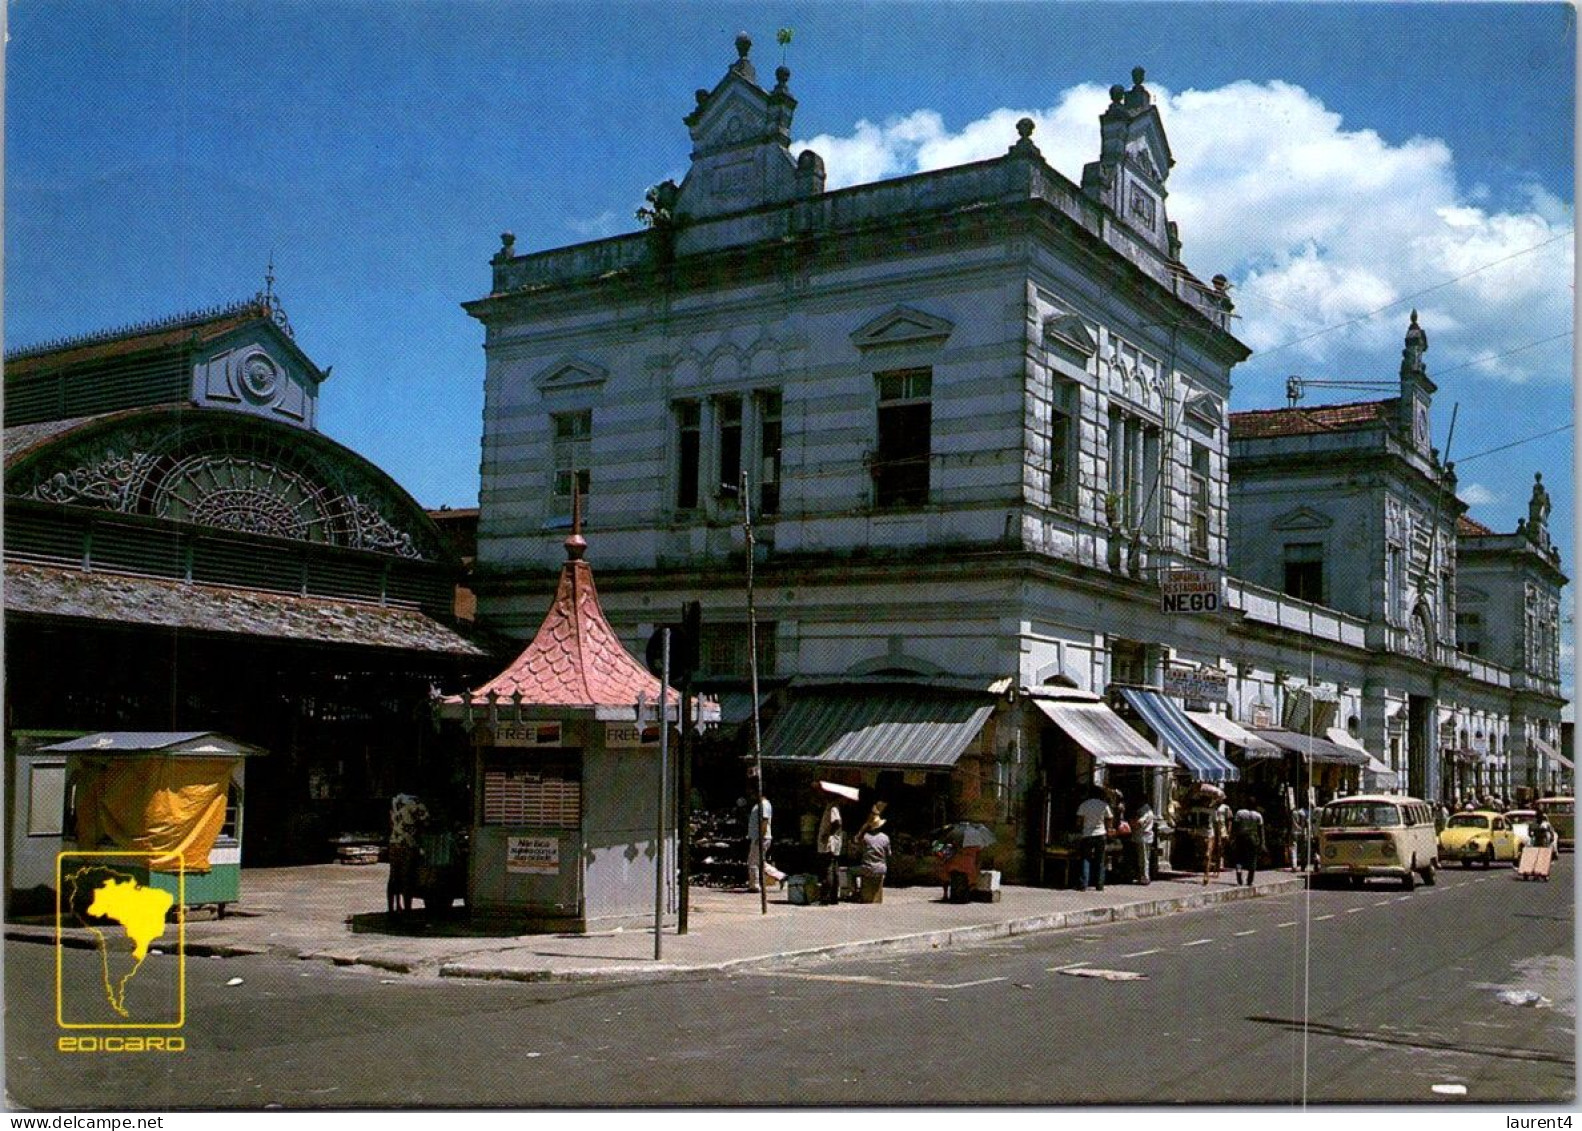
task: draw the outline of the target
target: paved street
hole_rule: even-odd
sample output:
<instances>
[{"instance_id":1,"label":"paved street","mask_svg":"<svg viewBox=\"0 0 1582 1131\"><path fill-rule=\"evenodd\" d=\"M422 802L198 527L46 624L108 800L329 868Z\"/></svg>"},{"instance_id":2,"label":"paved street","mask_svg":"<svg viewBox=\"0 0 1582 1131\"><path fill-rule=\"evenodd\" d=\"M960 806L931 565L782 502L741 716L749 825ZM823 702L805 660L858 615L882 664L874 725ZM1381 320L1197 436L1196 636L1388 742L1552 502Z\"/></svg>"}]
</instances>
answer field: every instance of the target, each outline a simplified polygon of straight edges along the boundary
<instances>
[{"instance_id":1,"label":"paved street","mask_svg":"<svg viewBox=\"0 0 1582 1131\"><path fill-rule=\"evenodd\" d=\"M649 984L533 985L406 977L265 956L192 959L189 971L188 1052L159 1056L64 1056L54 1051L52 950L39 944L7 943L7 1076L12 1101L32 1106L501 1105L896 1103L1298 1102L1311 1102L1561 1101L1576 1092L1572 867L1568 856L1549 885L1520 883L1509 869L1444 873L1438 886L1407 894L1386 886L1276 896L1157 919L1048 933L923 954L823 961L772 971ZM1538 1005L1503 1004L1502 989L1541 994ZM1076 976L1062 968L1146 976L1123 980ZM1466 1087L1465 1097L1434 1092L1446 1084ZM91 963L90 952L69 952L71 962Z\"/></svg>"}]
</instances>

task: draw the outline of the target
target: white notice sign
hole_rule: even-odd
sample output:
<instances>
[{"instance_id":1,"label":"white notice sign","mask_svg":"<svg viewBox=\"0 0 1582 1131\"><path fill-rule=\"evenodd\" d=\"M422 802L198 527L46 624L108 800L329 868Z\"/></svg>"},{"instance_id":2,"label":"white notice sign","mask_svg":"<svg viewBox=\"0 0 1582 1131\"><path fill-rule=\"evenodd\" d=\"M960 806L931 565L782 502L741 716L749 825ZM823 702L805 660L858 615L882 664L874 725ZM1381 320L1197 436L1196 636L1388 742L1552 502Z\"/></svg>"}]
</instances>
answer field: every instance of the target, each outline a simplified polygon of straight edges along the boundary
<instances>
[{"instance_id":1,"label":"white notice sign","mask_svg":"<svg viewBox=\"0 0 1582 1131\"><path fill-rule=\"evenodd\" d=\"M558 875L560 871L559 846L558 839L553 837L512 837L507 838L506 872L514 874Z\"/></svg>"},{"instance_id":2,"label":"white notice sign","mask_svg":"<svg viewBox=\"0 0 1582 1131\"><path fill-rule=\"evenodd\" d=\"M1165 613L1186 612L1215 612L1221 607L1222 575L1214 570L1170 569L1161 574L1162 601L1161 608Z\"/></svg>"}]
</instances>

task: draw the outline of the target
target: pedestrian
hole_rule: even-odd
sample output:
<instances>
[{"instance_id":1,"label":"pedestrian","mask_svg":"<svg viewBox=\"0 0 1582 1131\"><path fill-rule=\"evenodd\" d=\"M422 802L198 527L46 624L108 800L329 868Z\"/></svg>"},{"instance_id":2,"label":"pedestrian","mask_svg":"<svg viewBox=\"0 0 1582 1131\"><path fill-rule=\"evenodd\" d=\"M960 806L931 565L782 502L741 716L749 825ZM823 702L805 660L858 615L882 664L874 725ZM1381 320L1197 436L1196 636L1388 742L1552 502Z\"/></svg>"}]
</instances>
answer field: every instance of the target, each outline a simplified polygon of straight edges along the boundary
<instances>
[{"instance_id":1,"label":"pedestrian","mask_svg":"<svg viewBox=\"0 0 1582 1131\"><path fill-rule=\"evenodd\" d=\"M1212 835L1212 874L1216 879L1225 865L1225 858L1228 853L1233 812L1223 796L1213 810L1211 819Z\"/></svg>"},{"instance_id":2,"label":"pedestrian","mask_svg":"<svg viewBox=\"0 0 1582 1131\"><path fill-rule=\"evenodd\" d=\"M421 830L428 823L430 816L427 806L417 794L401 791L391 798L388 851L390 871L387 883L387 911L392 914L409 914L417 885L420 859L418 837Z\"/></svg>"},{"instance_id":3,"label":"pedestrian","mask_svg":"<svg viewBox=\"0 0 1582 1131\"><path fill-rule=\"evenodd\" d=\"M1135 867L1137 882L1143 886L1151 883L1150 866L1150 859L1155 841L1155 815L1148 801L1144 799L1135 808L1131 825L1131 834L1133 850L1135 854Z\"/></svg>"},{"instance_id":4,"label":"pedestrian","mask_svg":"<svg viewBox=\"0 0 1582 1131\"><path fill-rule=\"evenodd\" d=\"M1532 822L1529 835L1531 846L1536 847L1548 847L1554 845L1554 829L1541 807L1536 807L1535 816Z\"/></svg>"},{"instance_id":5,"label":"pedestrian","mask_svg":"<svg viewBox=\"0 0 1582 1131\"><path fill-rule=\"evenodd\" d=\"M1097 891L1103 891L1105 882L1105 859L1106 839L1112 824L1113 816L1102 789L1093 787L1088 798L1079 805L1076 814L1078 826L1080 864L1078 891L1086 891L1091 880Z\"/></svg>"},{"instance_id":6,"label":"pedestrian","mask_svg":"<svg viewBox=\"0 0 1582 1131\"><path fill-rule=\"evenodd\" d=\"M1292 830L1290 850L1291 867L1292 871L1304 871L1307 863L1309 828L1309 814L1305 807L1299 806L1292 812Z\"/></svg>"},{"instance_id":7,"label":"pedestrian","mask_svg":"<svg viewBox=\"0 0 1582 1131\"><path fill-rule=\"evenodd\" d=\"M775 868L767 858L772 845L772 822L773 806L763 791L760 780L753 776L749 782L749 791L758 799L751 806L748 813L747 828L748 838L747 885L750 892L760 891L760 878L778 884L783 883L786 874Z\"/></svg>"},{"instance_id":8,"label":"pedestrian","mask_svg":"<svg viewBox=\"0 0 1582 1131\"><path fill-rule=\"evenodd\" d=\"M839 860L843 847L844 837L841 813L834 797L825 793L820 789L821 815L816 835L815 845L818 856L822 888L820 902L825 905L837 904L839 895Z\"/></svg>"},{"instance_id":9,"label":"pedestrian","mask_svg":"<svg viewBox=\"0 0 1582 1131\"><path fill-rule=\"evenodd\" d=\"M1264 848L1264 819L1260 810L1254 805L1235 811L1233 818L1233 843L1232 852L1237 884L1241 886L1243 870L1247 875L1247 887L1253 885L1260 856Z\"/></svg>"},{"instance_id":10,"label":"pedestrian","mask_svg":"<svg viewBox=\"0 0 1582 1131\"><path fill-rule=\"evenodd\" d=\"M854 873L861 878L862 902L882 902L882 890L890 852L890 838L882 831L886 822L876 811L870 817L859 837L860 862Z\"/></svg>"}]
</instances>

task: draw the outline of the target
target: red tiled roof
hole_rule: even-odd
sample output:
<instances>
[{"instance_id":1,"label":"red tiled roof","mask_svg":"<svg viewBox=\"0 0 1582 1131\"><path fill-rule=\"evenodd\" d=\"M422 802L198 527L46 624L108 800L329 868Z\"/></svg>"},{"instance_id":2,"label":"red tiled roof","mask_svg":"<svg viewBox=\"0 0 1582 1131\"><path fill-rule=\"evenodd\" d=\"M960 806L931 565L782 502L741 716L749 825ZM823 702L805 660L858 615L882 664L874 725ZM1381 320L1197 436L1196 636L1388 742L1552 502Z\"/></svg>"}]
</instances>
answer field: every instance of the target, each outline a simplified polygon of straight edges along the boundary
<instances>
[{"instance_id":1,"label":"red tiled roof","mask_svg":"<svg viewBox=\"0 0 1582 1131\"><path fill-rule=\"evenodd\" d=\"M544 620L532 642L499 676L470 693L474 703L494 692L502 703L513 703L515 693L520 692L522 706L634 707L641 698L657 704L661 682L625 649L600 608L590 565L582 557L587 543L575 532L566 542L568 559L562 568L556 595ZM672 688L671 702L679 702L679 694Z\"/></svg>"},{"instance_id":2,"label":"red tiled roof","mask_svg":"<svg viewBox=\"0 0 1582 1131\"><path fill-rule=\"evenodd\" d=\"M1248 439L1324 433L1355 430L1381 420L1388 421L1395 415L1398 397L1384 400L1295 408L1234 412L1229 415L1232 439Z\"/></svg>"},{"instance_id":3,"label":"red tiled roof","mask_svg":"<svg viewBox=\"0 0 1582 1131\"><path fill-rule=\"evenodd\" d=\"M1478 521L1464 515L1457 518L1457 534L1464 536L1483 536L1496 535L1495 531Z\"/></svg>"},{"instance_id":4,"label":"red tiled roof","mask_svg":"<svg viewBox=\"0 0 1582 1131\"><path fill-rule=\"evenodd\" d=\"M5 358L4 366L7 377L52 371L91 362L181 346L194 341L208 341L252 322L270 319L269 309L258 301L248 301L216 311L182 318L150 327L135 327L122 332L112 332L64 342L58 347L27 348Z\"/></svg>"}]
</instances>

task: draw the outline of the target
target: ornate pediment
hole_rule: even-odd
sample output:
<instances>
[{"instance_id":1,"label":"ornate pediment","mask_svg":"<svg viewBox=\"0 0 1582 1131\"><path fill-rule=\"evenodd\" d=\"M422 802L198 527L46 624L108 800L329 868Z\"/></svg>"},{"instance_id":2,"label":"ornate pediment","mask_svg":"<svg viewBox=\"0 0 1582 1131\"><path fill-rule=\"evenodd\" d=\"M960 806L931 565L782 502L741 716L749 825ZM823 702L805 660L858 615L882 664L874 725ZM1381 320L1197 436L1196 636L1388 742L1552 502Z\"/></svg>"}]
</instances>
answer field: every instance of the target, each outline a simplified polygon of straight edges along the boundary
<instances>
[{"instance_id":1,"label":"ornate pediment","mask_svg":"<svg viewBox=\"0 0 1582 1131\"><path fill-rule=\"evenodd\" d=\"M852 342L860 350L886 346L942 343L953 332L954 324L947 320L909 307L899 306L864 325L851 335Z\"/></svg>"},{"instance_id":2,"label":"ornate pediment","mask_svg":"<svg viewBox=\"0 0 1582 1131\"><path fill-rule=\"evenodd\" d=\"M609 377L608 370L592 362L573 357L567 357L559 360L537 374L532 382L543 392L600 385Z\"/></svg>"},{"instance_id":3,"label":"ornate pediment","mask_svg":"<svg viewBox=\"0 0 1582 1131\"><path fill-rule=\"evenodd\" d=\"M1307 506L1300 506L1277 517L1271 524L1272 529L1283 531L1301 531L1328 530L1333 524L1333 518Z\"/></svg>"},{"instance_id":4,"label":"ornate pediment","mask_svg":"<svg viewBox=\"0 0 1582 1131\"><path fill-rule=\"evenodd\" d=\"M1218 427L1224 425L1224 406L1222 401L1211 393L1203 392L1188 393L1185 402L1185 411L1200 420Z\"/></svg>"},{"instance_id":5,"label":"ornate pediment","mask_svg":"<svg viewBox=\"0 0 1582 1131\"><path fill-rule=\"evenodd\" d=\"M1045 348L1078 355L1084 360L1094 357L1098 350L1098 343L1081 318L1071 312L1047 316L1043 322L1043 344Z\"/></svg>"}]
</instances>

